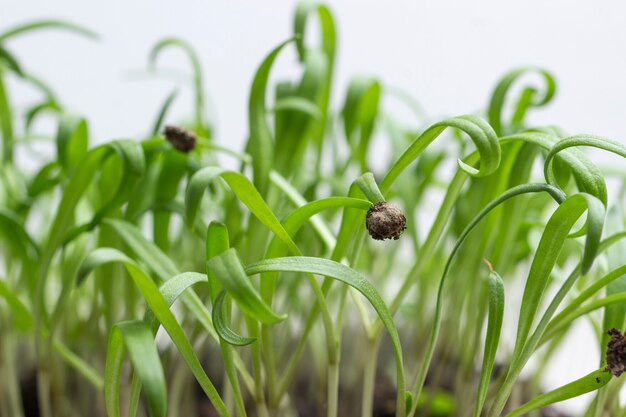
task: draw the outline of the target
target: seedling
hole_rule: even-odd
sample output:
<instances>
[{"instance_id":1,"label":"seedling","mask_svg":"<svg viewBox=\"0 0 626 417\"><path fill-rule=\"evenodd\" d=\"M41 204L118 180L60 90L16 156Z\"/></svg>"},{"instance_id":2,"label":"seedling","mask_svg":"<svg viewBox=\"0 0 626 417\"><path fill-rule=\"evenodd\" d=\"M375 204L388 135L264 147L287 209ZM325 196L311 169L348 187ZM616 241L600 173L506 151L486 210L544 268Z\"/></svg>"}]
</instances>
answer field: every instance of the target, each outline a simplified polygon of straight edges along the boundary
<instances>
[{"instance_id":1,"label":"seedling","mask_svg":"<svg viewBox=\"0 0 626 417\"><path fill-rule=\"evenodd\" d=\"M547 70L532 67L513 70L498 82L484 114L452 117L426 126L401 124L385 109L382 98L389 94L413 102L373 77L355 77L347 87L333 81L336 45L335 18L323 3L298 4L291 36L263 58L252 80L249 98L248 140L244 150L231 149L216 138L204 106L204 89L224 80L204 80L200 58L189 43L177 38L162 39L148 55L152 68L165 49L180 48L191 60L190 87L194 94L194 110L187 120L171 120L169 109L177 104L175 92L165 97L146 136L89 146L88 119L70 114L50 88L12 55L12 38L38 29L62 29L93 37L93 32L58 20L30 23L0 33L0 121L2 140L0 175L0 348L0 413L7 416L164 415L274 416L520 416L591 391L596 393L583 416L625 415L626 406L618 400L625 367L623 330L626 313L623 194L608 195L604 172L580 148L594 147L626 158L626 148L618 141L590 135L571 135L561 128L531 125L527 116L553 100L557 83ZM582 319L592 324L598 339L577 342L599 346L596 370L546 393L543 381L550 358L570 347L562 339ZM42 135L56 144L56 151L32 173L13 156ZM272 67L287 48L296 48L301 78L269 83ZM22 112L15 108L5 86L18 81L41 92L41 99ZM387 138L392 157L383 170L372 172L374 132ZM44 111L52 113L59 126L55 135L32 132L34 122ZM335 90L346 95L341 110L329 105ZM305 35L307 25L319 24L319 38L314 42ZM235 159L240 169L224 169L225 157ZM515 314L505 314L505 302L520 306ZM613 178L626 190L622 171ZM539 364L522 375L532 357Z\"/></svg>"}]
</instances>

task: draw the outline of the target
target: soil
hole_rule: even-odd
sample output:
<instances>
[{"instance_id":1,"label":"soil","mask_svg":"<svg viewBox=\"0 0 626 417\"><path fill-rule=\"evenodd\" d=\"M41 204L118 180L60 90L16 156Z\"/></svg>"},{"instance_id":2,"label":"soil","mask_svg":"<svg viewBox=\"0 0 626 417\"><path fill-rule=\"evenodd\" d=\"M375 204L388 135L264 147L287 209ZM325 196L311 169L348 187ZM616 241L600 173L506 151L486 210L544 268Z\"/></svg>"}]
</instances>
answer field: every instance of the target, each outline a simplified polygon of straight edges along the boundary
<instances>
[{"instance_id":1,"label":"soil","mask_svg":"<svg viewBox=\"0 0 626 417\"><path fill-rule=\"evenodd\" d=\"M373 417L394 417L396 401L394 384L381 377L376 382L374 392L374 406ZM294 384L293 398L298 399L293 402L299 417L314 417L323 416L326 411L320 409L319 404L314 398L311 392L313 387L306 381L302 380ZM37 390L36 375L33 371L29 376L21 381L21 391L25 417L40 417L37 397ZM339 404L339 415L347 417L358 415L360 404L358 398L353 398L355 393L340 392L340 398L348 398L343 404ZM198 417L218 417L217 413L198 385L196 393ZM573 417L557 410L553 407L545 407L540 412L540 417ZM620 352L624 353L626 348L625 336L621 336ZM247 407L251 412L250 417L255 417L254 406L251 402ZM420 417L440 417L429 414L425 414Z\"/></svg>"},{"instance_id":2,"label":"soil","mask_svg":"<svg viewBox=\"0 0 626 417\"><path fill-rule=\"evenodd\" d=\"M22 399L22 403L25 417L39 417L40 413L38 402L37 387L37 379L36 372L33 371L20 381L20 387Z\"/></svg>"}]
</instances>

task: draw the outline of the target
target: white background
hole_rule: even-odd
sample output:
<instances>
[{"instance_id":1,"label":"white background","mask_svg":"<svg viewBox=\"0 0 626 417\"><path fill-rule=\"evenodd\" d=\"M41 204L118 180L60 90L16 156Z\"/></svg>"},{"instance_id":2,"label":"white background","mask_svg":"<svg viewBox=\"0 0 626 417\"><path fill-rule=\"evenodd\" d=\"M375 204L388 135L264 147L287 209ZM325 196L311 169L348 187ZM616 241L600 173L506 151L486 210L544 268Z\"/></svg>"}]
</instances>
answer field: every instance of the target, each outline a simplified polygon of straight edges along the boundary
<instances>
[{"instance_id":1,"label":"white background","mask_svg":"<svg viewBox=\"0 0 626 417\"><path fill-rule=\"evenodd\" d=\"M494 84L505 72L517 66L540 65L556 74L558 85L557 96L550 106L530 114L534 124L557 124L572 133L594 133L625 141L626 61L626 3L620 0L589 2L567 0L533 1L380 1L362 0L331 3L338 26L338 54L334 103L339 105L350 77L356 73L377 76L387 85L401 88L418 99L433 120L450 115L481 112L485 107ZM167 52L160 61L162 67L181 69L183 77L157 78L146 71L147 54L154 42L168 35L186 38L196 49L202 61L211 114L219 142L239 148L247 134L247 93L256 67L270 49L291 35L293 1L234 2L201 0L170 1L130 0L91 1L79 0L0 0L0 29L38 18L61 18L87 26L103 36L97 43L64 33L48 31L16 38L5 45L18 56L25 69L43 77L57 92L63 103L73 112L88 117L93 138L99 142L116 138L137 138L146 134L164 97L176 86L184 83L188 65L181 53ZM586 333L569 341L580 349L566 352L558 358L561 370L547 379L549 387L584 375L597 364L597 353ZM9 84L12 101L22 109L36 98L32 91L14 81ZM192 97L187 87L176 100L171 121L191 114ZM294 53L281 55L275 77L296 75ZM575 402L568 405L574 411L580 406Z\"/></svg>"},{"instance_id":2,"label":"white background","mask_svg":"<svg viewBox=\"0 0 626 417\"><path fill-rule=\"evenodd\" d=\"M626 5L621 1L584 2L567 0L549 1L387 1L338 1L331 5L338 23L338 59L335 103L339 102L350 77L355 74L375 75L388 85L400 87L417 98L433 118L479 111L485 107L492 88L499 77L512 68L524 65L539 65L552 71L558 79L558 94L552 105L533 114L534 123L560 125L572 133L595 133L621 140L625 139L626 61ZM74 112L86 115L97 140L133 136L145 133L162 101L178 80L157 78L145 72L148 51L155 42L165 36L177 36L188 40L197 50L202 60L207 91L211 98L213 115L221 142L240 144L247 132L246 106L247 92L256 67L269 50L290 35L294 2L285 0L262 2L118 0L102 1L61 0L0 0L0 27L4 28L33 19L56 17L82 24L101 34L103 38L97 43L59 32L41 32L10 41L8 48L17 54L26 69L40 75L58 91L64 103ZM180 54L172 52L163 56L161 66L187 69L187 63ZM294 54L282 55L276 75L288 73L295 63ZM182 95L177 99L175 114L189 115L191 97ZM13 86L13 100L19 104L27 102L28 92Z\"/></svg>"}]
</instances>

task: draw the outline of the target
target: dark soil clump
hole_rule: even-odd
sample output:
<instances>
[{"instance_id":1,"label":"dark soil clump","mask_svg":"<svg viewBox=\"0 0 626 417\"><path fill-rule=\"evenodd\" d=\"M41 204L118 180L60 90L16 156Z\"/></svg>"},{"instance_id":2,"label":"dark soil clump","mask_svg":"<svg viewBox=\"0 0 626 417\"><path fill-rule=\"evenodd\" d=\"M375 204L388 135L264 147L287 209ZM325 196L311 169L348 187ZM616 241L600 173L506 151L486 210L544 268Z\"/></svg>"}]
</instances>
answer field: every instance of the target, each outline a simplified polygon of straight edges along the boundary
<instances>
[{"instance_id":1,"label":"dark soil clump","mask_svg":"<svg viewBox=\"0 0 626 417\"><path fill-rule=\"evenodd\" d=\"M399 208L384 201L374 203L368 211L366 217L366 227L371 237L376 240L392 239L397 240L406 228L406 218Z\"/></svg>"},{"instance_id":2,"label":"dark soil clump","mask_svg":"<svg viewBox=\"0 0 626 417\"><path fill-rule=\"evenodd\" d=\"M174 148L183 153L187 153L194 149L196 144L196 138L194 134L182 128L175 126L165 126L164 133L167 140Z\"/></svg>"},{"instance_id":3,"label":"dark soil clump","mask_svg":"<svg viewBox=\"0 0 626 417\"><path fill-rule=\"evenodd\" d=\"M606 356L607 365L606 370L610 372L615 376L618 377L626 371L626 335L622 335L620 331L614 328L613 328L607 332L612 337L608 344Z\"/></svg>"}]
</instances>

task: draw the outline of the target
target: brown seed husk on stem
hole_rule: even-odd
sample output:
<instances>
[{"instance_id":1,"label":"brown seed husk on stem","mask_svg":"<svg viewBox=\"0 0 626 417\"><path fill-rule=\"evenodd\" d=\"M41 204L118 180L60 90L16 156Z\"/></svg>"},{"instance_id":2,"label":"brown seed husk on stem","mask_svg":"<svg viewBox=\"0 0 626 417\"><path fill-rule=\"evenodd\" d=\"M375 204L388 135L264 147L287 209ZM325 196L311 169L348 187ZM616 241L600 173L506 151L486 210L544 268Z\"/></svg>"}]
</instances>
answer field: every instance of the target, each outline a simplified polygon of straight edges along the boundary
<instances>
[{"instance_id":1,"label":"brown seed husk on stem","mask_svg":"<svg viewBox=\"0 0 626 417\"><path fill-rule=\"evenodd\" d=\"M368 211L366 217L366 227L371 237L377 240L392 239L397 240L406 228L406 218L399 208L385 201L381 201L372 205Z\"/></svg>"},{"instance_id":2,"label":"brown seed husk on stem","mask_svg":"<svg viewBox=\"0 0 626 417\"><path fill-rule=\"evenodd\" d=\"M607 332L612 337L608 344L606 356L607 365L606 370L610 372L617 377L626 371L626 335L622 335L620 331L614 328L613 328Z\"/></svg>"},{"instance_id":3,"label":"brown seed husk on stem","mask_svg":"<svg viewBox=\"0 0 626 417\"><path fill-rule=\"evenodd\" d=\"M194 149L196 144L196 138L195 134L177 126L170 126L165 126L164 133L166 138L169 143L176 149L184 153L187 153Z\"/></svg>"}]
</instances>

